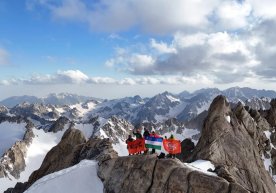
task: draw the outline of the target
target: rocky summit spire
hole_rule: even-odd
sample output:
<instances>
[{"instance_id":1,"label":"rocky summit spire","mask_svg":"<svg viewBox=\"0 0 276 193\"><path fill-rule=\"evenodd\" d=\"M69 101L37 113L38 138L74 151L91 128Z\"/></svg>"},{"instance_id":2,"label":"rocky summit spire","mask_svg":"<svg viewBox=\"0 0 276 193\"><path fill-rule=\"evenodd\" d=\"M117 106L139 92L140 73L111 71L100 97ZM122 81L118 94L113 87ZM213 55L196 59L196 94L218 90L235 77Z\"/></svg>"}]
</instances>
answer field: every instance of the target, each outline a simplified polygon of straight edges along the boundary
<instances>
[{"instance_id":1,"label":"rocky summit spire","mask_svg":"<svg viewBox=\"0 0 276 193\"><path fill-rule=\"evenodd\" d=\"M276 191L275 186L269 174L265 169L263 161L262 162L259 146L259 139L261 136L261 132L257 130L254 120L240 102L232 112L229 104L224 96L217 96L212 103L209 109L207 118L205 120L200 140L194 151L193 158L194 160L199 159L210 160L217 168L217 172L219 176L223 177L227 180L239 184L250 192L271 193L275 193Z\"/></svg>"}]
</instances>

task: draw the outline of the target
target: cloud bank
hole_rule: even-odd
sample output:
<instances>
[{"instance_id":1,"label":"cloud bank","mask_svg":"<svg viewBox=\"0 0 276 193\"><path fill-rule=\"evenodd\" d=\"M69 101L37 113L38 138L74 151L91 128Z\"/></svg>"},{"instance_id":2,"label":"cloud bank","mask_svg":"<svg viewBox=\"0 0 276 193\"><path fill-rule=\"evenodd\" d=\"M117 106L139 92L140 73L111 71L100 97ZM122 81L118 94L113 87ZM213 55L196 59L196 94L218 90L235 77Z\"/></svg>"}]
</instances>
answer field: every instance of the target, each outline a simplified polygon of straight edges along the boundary
<instances>
[{"instance_id":1,"label":"cloud bank","mask_svg":"<svg viewBox=\"0 0 276 193\"><path fill-rule=\"evenodd\" d=\"M93 84L100 85L104 84L115 85L153 85L162 84L171 85L175 85L204 82L208 81L207 77L199 76L199 75L192 77L177 76L161 77L150 77L144 76L139 78L133 77L135 78L127 78L117 79L110 77L90 77L78 70L70 70L66 71L59 71L55 74L37 75L33 75L32 77L25 79L23 78L7 80L1 80L0 85L4 86L15 85L21 85L19 84L28 85L42 85L71 84L69 85L78 84Z\"/></svg>"},{"instance_id":2,"label":"cloud bank","mask_svg":"<svg viewBox=\"0 0 276 193\"><path fill-rule=\"evenodd\" d=\"M276 27L276 1L272 0L199 0L195 1L187 0L177 0L173 1L165 0L101 0L97 1L67 0L54 1L50 0L28 0L28 9L35 9L38 5L48 10L52 18L57 21L80 22L86 25L93 31L107 32L113 34L136 28L142 33L155 37L162 35L168 36L172 39L161 40L156 38L149 38L148 43L142 42L147 50L133 50L128 47L123 47L115 52L114 57L108 59L105 64L111 68L130 75L147 76L169 76L190 78L199 77L205 77L210 81L218 84L237 83L249 79L258 79L270 81L276 81L276 70L275 66L276 52L276 37L275 33ZM76 82L104 83L131 84L140 84L138 79L113 80L112 78L88 78L82 77ZM56 75L55 80L60 82L65 81L64 75ZM73 80L69 78L66 82Z\"/></svg>"}]
</instances>

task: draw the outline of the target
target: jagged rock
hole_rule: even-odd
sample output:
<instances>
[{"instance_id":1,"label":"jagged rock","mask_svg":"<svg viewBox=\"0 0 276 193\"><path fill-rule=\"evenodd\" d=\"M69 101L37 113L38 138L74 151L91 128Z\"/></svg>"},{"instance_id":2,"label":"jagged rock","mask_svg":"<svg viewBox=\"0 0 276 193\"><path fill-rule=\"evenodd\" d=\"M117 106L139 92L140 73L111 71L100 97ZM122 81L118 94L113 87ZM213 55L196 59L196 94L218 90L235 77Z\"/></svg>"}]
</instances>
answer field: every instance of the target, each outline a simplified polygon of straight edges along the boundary
<instances>
[{"instance_id":1,"label":"jagged rock","mask_svg":"<svg viewBox=\"0 0 276 193\"><path fill-rule=\"evenodd\" d=\"M8 177L9 174L13 176L13 177L17 179L20 177L20 173L24 170L26 166L25 161L25 157L27 150L27 148L31 143L34 137L34 134L31 128L27 128L27 126L26 125L26 130L23 138L21 141L17 141L12 147L5 152L0 160L0 178L4 177Z\"/></svg>"},{"instance_id":2,"label":"jagged rock","mask_svg":"<svg viewBox=\"0 0 276 193\"><path fill-rule=\"evenodd\" d=\"M276 99L272 99L270 103L271 107L268 111L267 116L266 118L268 122L272 127L276 127Z\"/></svg>"},{"instance_id":3,"label":"jagged rock","mask_svg":"<svg viewBox=\"0 0 276 193\"><path fill-rule=\"evenodd\" d=\"M42 164L39 169L33 172L29 178L28 183L28 185L30 185L40 178L46 175L59 170L72 166L75 163L72 163L75 157L75 152L77 151L78 145L80 145L86 142L86 138L80 130L69 128L71 129L67 129L58 145L52 148L47 154L44 159Z\"/></svg>"},{"instance_id":4,"label":"jagged rock","mask_svg":"<svg viewBox=\"0 0 276 193\"><path fill-rule=\"evenodd\" d=\"M17 193L24 192L26 189L27 183L24 183L18 182L15 186L14 188L10 188L3 192L6 193Z\"/></svg>"},{"instance_id":5,"label":"jagged rock","mask_svg":"<svg viewBox=\"0 0 276 193\"><path fill-rule=\"evenodd\" d=\"M96 160L100 163L113 158L118 157L118 153L117 152L113 150L111 141L107 138L103 139L95 138L91 138L83 145L79 153L78 159L77 162L79 162L84 159Z\"/></svg>"},{"instance_id":6,"label":"jagged rock","mask_svg":"<svg viewBox=\"0 0 276 193\"><path fill-rule=\"evenodd\" d=\"M121 118L115 117L117 116L112 116L101 128L105 133L110 140L114 143L118 143L120 138L123 141L125 141L130 133L130 129L131 131L133 128L132 124L125 120ZM93 135L92 133L92 137L94 137Z\"/></svg>"},{"instance_id":7,"label":"jagged rock","mask_svg":"<svg viewBox=\"0 0 276 193\"><path fill-rule=\"evenodd\" d=\"M99 167L98 175L102 180L104 184L104 192L108 193L127 192L137 192L141 193L145 192L156 193L162 192L171 193L213 193L228 193L230 189L229 188L236 185L231 183L230 183L223 179L214 175L210 175L197 171L191 169L176 159L163 159L157 160L155 155L147 155L139 156L122 157L112 159L102 163ZM243 192L250 193L240 186L236 186L237 187L230 192L235 193Z\"/></svg>"},{"instance_id":8,"label":"jagged rock","mask_svg":"<svg viewBox=\"0 0 276 193\"><path fill-rule=\"evenodd\" d=\"M274 148L272 148L271 153L271 161L272 169L271 167L272 171L272 174L275 175L276 175L276 149Z\"/></svg>"},{"instance_id":9,"label":"jagged rock","mask_svg":"<svg viewBox=\"0 0 276 193\"><path fill-rule=\"evenodd\" d=\"M276 132L273 132L270 137L271 142L276 148Z\"/></svg>"},{"instance_id":10,"label":"jagged rock","mask_svg":"<svg viewBox=\"0 0 276 193\"><path fill-rule=\"evenodd\" d=\"M65 117L61 117L57 120L56 120L54 124L50 127L48 131L50 132L54 132L55 133L64 129L64 126L69 123L69 119Z\"/></svg>"},{"instance_id":11,"label":"jagged rock","mask_svg":"<svg viewBox=\"0 0 276 193\"><path fill-rule=\"evenodd\" d=\"M8 112L8 108L2 105L0 105L0 114L7 114Z\"/></svg>"},{"instance_id":12,"label":"jagged rock","mask_svg":"<svg viewBox=\"0 0 276 193\"><path fill-rule=\"evenodd\" d=\"M189 159L192 154L193 149L194 151L195 146L191 139L187 138L185 139L181 142L181 153L176 155L177 158L184 162L185 162Z\"/></svg>"},{"instance_id":13,"label":"jagged rock","mask_svg":"<svg viewBox=\"0 0 276 193\"><path fill-rule=\"evenodd\" d=\"M218 96L214 100L209 109L208 114L203 126L201 137L193 153L193 158L196 159L210 160L215 166L224 166L225 168L237 183L248 190L263 193L274 193L276 192L274 184L272 180L265 168L259 152L259 148L257 144L260 137L254 121L247 111L243 107L240 103L236 108L234 112L232 112L226 98L222 96ZM230 116L230 124L225 117Z\"/></svg>"}]
</instances>

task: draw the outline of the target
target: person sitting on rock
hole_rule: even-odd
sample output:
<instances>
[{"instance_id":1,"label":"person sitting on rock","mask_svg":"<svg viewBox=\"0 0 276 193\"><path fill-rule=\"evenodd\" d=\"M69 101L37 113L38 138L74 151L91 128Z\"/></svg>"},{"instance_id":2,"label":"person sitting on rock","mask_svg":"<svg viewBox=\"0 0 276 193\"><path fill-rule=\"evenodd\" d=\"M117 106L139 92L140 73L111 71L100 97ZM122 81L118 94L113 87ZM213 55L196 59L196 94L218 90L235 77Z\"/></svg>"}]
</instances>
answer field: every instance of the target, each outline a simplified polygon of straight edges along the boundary
<instances>
[{"instance_id":1,"label":"person sitting on rock","mask_svg":"<svg viewBox=\"0 0 276 193\"><path fill-rule=\"evenodd\" d=\"M134 140L131 135L129 135L127 141L126 139L126 144L127 144L130 142L134 141ZM129 149L128 145L127 145L127 149ZM130 153L129 155L131 155Z\"/></svg>"}]
</instances>

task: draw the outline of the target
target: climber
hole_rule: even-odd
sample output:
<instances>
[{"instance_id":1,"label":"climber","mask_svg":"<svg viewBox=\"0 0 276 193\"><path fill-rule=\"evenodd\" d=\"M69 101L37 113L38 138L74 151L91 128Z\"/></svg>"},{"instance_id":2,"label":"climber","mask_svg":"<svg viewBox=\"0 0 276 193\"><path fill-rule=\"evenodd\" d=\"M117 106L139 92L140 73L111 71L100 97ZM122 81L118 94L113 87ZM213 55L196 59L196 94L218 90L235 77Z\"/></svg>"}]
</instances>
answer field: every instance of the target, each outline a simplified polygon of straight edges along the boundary
<instances>
[{"instance_id":1,"label":"climber","mask_svg":"<svg viewBox=\"0 0 276 193\"><path fill-rule=\"evenodd\" d=\"M136 133L133 129L133 134L135 135L136 139L136 140L143 139L140 129L136 129ZM140 151L136 154L141 154L141 151Z\"/></svg>"},{"instance_id":2,"label":"climber","mask_svg":"<svg viewBox=\"0 0 276 193\"><path fill-rule=\"evenodd\" d=\"M149 133L148 129L144 129L144 131L143 136L145 140L146 138L146 137L150 136L150 131ZM147 148L145 148L144 154L147 154L149 149Z\"/></svg>"},{"instance_id":3,"label":"climber","mask_svg":"<svg viewBox=\"0 0 276 193\"><path fill-rule=\"evenodd\" d=\"M127 141L126 139L126 144L127 144L130 142L134 141L134 140L131 135L129 135ZM129 149L128 145L127 145L127 149ZM130 153L129 155L131 155Z\"/></svg>"},{"instance_id":4,"label":"climber","mask_svg":"<svg viewBox=\"0 0 276 193\"><path fill-rule=\"evenodd\" d=\"M140 139L143 138L141 134L141 131L138 129L136 129L136 133L133 129L133 134L135 135L136 139Z\"/></svg>"},{"instance_id":5,"label":"climber","mask_svg":"<svg viewBox=\"0 0 276 193\"><path fill-rule=\"evenodd\" d=\"M150 135L150 137L155 137L156 138L161 137L154 132L156 131L152 131ZM152 148L151 154L154 154L155 152L155 148Z\"/></svg>"},{"instance_id":6,"label":"climber","mask_svg":"<svg viewBox=\"0 0 276 193\"><path fill-rule=\"evenodd\" d=\"M176 156L176 154L169 154L169 157L174 159ZM175 140L175 138L173 134L171 134L171 137L170 135L169 140Z\"/></svg>"}]
</instances>

